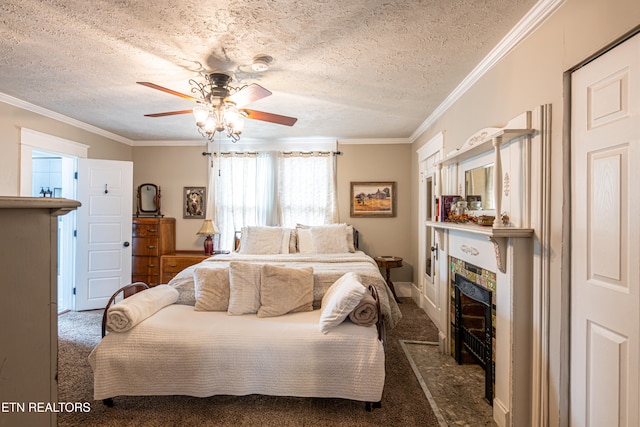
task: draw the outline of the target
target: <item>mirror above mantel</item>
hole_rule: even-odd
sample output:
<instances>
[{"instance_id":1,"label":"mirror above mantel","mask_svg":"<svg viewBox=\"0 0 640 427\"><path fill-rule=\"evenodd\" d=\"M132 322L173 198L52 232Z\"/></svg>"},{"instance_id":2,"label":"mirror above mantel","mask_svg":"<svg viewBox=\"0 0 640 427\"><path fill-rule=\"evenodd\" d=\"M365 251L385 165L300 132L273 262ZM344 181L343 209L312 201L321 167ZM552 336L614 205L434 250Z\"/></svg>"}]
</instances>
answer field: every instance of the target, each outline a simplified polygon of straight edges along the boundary
<instances>
[{"instance_id":1,"label":"mirror above mantel","mask_svg":"<svg viewBox=\"0 0 640 427\"><path fill-rule=\"evenodd\" d=\"M519 165L528 165L528 148L530 137L534 131L530 126L530 112L525 112L508 123L504 128L486 128L478 132L468 139L460 148L448 153L444 158L436 163L441 175L440 186L437 190L437 195L457 195L467 202L467 207L474 216L487 215L494 217L493 227L515 226L527 228L529 223L528 214L522 214L529 211L528 179L527 166L520 170ZM518 190L525 189L512 198L511 185ZM474 185L469 181L475 173L478 183ZM516 175L512 177L511 168L519 168ZM474 199L481 200L481 206L473 203ZM507 157L504 171L503 169L503 156ZM503 213L507 219L503 221ZM515 224L511 221L516 218Z\"/></svg>"},{"instance_id":2,"label":"mirror above mantel","mask_svg":"<svg viewBox=\"0 0 640 427\"><path fill-rule=\"evenodd\" d=\"M465 194L469 210L475 211L482 210L491 210L495 209L493 186L493 173L494 167L493 162L482 166L464 171L465 177Z\"/></svg>"}]
</instances>

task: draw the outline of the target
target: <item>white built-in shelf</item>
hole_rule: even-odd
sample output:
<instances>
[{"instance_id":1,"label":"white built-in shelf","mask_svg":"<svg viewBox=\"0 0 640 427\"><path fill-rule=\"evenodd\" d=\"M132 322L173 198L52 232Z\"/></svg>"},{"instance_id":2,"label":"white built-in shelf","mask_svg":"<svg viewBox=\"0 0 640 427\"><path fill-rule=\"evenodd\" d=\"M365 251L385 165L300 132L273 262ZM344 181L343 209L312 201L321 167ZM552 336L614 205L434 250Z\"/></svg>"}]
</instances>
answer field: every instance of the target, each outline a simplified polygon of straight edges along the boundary
<instances>
[{"instance_id":1,"label":"white built-in shelf","mask_svg":"<svg viewBox=\"0 0 640 427\"><path fill-rule=\"evenodd\" d=\"M505 144L513 140L533 133L533 129L515 129L493 128L488 128L478 133L465 142L461 148L448 154L446 157L435 164L445 166L455 163L461 162L491 150L493 147L494 139L501 138L501 144Z\"/></svg>"}]
</instances>

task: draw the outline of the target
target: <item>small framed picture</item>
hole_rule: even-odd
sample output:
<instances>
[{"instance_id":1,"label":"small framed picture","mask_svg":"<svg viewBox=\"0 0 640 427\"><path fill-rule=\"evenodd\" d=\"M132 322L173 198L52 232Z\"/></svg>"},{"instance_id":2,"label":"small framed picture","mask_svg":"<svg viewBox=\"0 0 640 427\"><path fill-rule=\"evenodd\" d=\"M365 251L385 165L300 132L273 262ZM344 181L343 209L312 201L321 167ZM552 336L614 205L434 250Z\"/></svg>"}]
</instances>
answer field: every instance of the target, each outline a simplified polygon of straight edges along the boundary
<instances>
[{"instance_id":1,"label":"small framed picture","mask_svg":"<svg viewBox=\"0 0 640 427\"><path fill-rule=\"evenodd\" d=\"M195 219L205 219L206 199L206 187L184 187L183 196L184 199L183 218L188 219L192 218Z\"/></svg>"},{"instance_id":2,"label":"small framed picture","mask_svg":"<svg viewBox=\"0 0 640 427\"><path fill-rule=\"evenodd\" d=\"M350 217L396 217L397 196L396 182L351 182Z\"/></svg>"}]
</instances>

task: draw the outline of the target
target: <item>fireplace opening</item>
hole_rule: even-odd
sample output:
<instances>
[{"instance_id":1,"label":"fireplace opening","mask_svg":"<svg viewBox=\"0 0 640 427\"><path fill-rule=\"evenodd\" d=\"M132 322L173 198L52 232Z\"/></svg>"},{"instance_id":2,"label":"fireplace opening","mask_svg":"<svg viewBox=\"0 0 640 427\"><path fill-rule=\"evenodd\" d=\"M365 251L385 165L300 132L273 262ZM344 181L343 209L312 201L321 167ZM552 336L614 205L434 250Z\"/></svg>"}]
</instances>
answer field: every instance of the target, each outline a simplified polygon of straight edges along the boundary
<instances>
[{"instance_id":1,"label":"fireplace opening","mask_svg":"<svg viewBox=\"0 0 640 427\"><path fill-rule=\"evenodd\" d=\"M481 286L456 273L454 283L455 298L454 307L455 312L454 337L455 358L458 364L469 363L469 357L479 364L485 370L485 397L491 405L493 400L494 373L493 364L493 333L492 310L492 291Z\"/></svg>"}]
</instances>

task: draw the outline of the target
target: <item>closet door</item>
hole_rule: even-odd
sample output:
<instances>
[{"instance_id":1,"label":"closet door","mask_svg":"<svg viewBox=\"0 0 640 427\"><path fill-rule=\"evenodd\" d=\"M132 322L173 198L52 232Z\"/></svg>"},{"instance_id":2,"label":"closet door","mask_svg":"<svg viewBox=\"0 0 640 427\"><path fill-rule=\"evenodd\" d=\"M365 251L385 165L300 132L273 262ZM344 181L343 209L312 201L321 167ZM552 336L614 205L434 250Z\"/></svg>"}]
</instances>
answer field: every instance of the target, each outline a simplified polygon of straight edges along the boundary
<instances>
[{"instance_id":1,"label":"closet door","mask_svg":"<svg viewBox=\"0 0 640 427\"><path fill-rule=\"evenodd\" d=\"M572 179L571 306L570 421L572 426L639 426L639 385L640 297L639 288L640 266L640 227L638 217L640 198L638 187L640 179L640 61L640 34L572 73Z\"/></svg>"}]
</instances>

